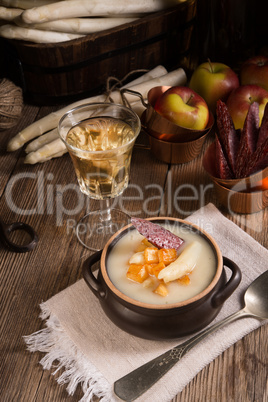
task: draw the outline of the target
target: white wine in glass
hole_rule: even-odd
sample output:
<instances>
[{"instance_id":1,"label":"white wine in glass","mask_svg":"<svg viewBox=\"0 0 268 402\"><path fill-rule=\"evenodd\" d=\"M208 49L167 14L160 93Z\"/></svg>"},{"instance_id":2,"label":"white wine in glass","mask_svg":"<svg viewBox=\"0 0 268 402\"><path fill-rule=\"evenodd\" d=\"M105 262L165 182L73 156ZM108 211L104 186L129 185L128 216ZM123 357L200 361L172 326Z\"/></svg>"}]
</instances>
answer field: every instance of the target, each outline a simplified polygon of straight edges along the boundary
<instances>
[{"instance_id":1,"label":"white wine in glass","mask_svg":"<svg viewBox=\"0 0 268 402\"><path fill-rule=\"evenodd\" d=\"M122 105L110 103L84 104L67 112L61 119L59 123L59 133L71 156L81 191L91 198L100 201L100 209L90 212L79 221L76 230L79 241L86 247L92 250L100 250L112 234L130 221L128 215L117 209L110 208L111 200L121 194L128 185L132 150L136 139L140 131L140 119L132 110Z\"/></svg>"}]
</instances>

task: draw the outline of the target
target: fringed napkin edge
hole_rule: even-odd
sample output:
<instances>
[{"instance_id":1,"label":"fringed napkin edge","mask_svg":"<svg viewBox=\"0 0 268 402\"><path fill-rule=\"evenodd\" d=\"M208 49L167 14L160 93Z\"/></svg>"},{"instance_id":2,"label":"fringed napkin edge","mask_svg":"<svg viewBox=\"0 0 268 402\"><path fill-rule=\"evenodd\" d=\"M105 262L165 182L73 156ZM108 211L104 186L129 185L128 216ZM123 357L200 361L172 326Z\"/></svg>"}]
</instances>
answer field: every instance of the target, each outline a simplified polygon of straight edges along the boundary
<instances>
[{"instance_id":1,"label":"fringed napkin edge","mask_svg":"<svg viewBox=\"0 0 268 402\"><path fill-rule=\"evenodd\" d=\"M111 402L113 399L111 386L108 382L92 363L90 362L73 342L65 332L56 316L53 316L45 302L40 304L41 311L40 318L45 321L46 327L28 336L22 336L27 346L27 350L31 352L42 352L46 354L39 362L43 367L43 369L50 370L52 367L56 369L51 373L56 376L63 368L64 370L56 380L59 385L68 384L66 389L69 395L74 395L78 385L80 384L84 395L79 402L90 402L94 396L102 398L102 402Z\"/></svg>"}]
</instances>

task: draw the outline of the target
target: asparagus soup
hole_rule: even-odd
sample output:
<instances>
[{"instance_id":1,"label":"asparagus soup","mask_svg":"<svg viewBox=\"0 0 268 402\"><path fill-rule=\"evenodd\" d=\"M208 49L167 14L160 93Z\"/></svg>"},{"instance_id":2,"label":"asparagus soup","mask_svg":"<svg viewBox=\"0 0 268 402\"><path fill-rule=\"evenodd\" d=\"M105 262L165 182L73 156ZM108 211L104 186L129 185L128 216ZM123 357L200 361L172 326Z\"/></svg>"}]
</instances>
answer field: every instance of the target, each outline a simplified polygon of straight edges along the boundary
<instances>
[{"instance_id":1,"label":"asparagus soup","mask_svg":"<svg viewBox=\"0 0 268 402\"><path fill-rule=\"evenodd\" d=\"M163 249L159 250L151 244L135 229L128 232L113 246L107 260L107 272L110 279L117 289L132 299L149 304L156 304L160 305L178 303L189 299L197 295L207 288L215 276L217 263L215 254L209 242L197 232L186 226L172 226L169 230L184 240L178 251L173 249L167 250Z\"/></svg>"}]
</instances>

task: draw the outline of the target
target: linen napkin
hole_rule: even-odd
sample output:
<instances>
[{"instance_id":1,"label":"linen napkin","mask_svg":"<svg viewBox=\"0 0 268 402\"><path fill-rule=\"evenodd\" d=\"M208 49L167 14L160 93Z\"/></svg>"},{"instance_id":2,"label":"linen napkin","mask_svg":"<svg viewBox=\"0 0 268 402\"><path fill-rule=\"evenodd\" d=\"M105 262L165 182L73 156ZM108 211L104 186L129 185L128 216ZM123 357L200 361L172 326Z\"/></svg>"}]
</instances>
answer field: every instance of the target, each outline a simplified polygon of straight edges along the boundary
<instances>
[{"instance_id":1,"label":"linen napkin","mask_svg":"<svg viewBox=\"0 0 268 402\"><path fill-rule=\"evenodd\" d=\"M35 333L24 338L29 350L33 352L38 351L46 353L40 362L44 369L54 370L53 375L63 368L63 373L57 377L58 384L67 384L67 390L70 394L74 394L77 384L81 384L84 394L81 401L86 402L92 401L93 395L100 397L103 402L111 402L119 400L113 392L113 382L120 378L136 368L187 339L189 336L179 340L157 341L144 340L130 335L116 327L106 316L102 310L97 299L86 285L85 281L83 279L41 304L41 318L46 321L46 327ZM220 313L214 321L218 321L243 307L243 295L249 284L257 277L267 269L268 251L235 224L223 216L213 204L208 204L186 219L196 224L212 235L219 245L223 255L237 263L242 272L242 280L239 286L233 294L225 303ZM262 324L259 320L252 318L243 318L227 325L202 341L192 349L163 377L150 389L136 400L144 402L162 402L169 401L177 395L195 376L202 369L231 345Z\"/></svg>"}]
</instances>

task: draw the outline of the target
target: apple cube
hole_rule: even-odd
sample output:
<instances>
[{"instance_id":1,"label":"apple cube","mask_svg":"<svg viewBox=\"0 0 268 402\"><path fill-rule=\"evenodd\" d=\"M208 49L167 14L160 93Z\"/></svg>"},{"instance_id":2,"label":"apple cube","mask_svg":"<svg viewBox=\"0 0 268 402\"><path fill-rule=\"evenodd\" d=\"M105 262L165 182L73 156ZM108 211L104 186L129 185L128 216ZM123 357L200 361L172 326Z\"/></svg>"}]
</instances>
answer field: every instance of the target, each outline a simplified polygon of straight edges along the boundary
<instances>
[{"instance_id":1,"label":"apple cube","mask_svg":"<svg viewBox=\"0 0 268 402\"><path fill-rule=\"evenodd\" d=\"M186 286L190 284L190 279L188 275L186 275L178 279L177 280L178 284L182 285L186 285Z\"/></svg>"},{"instance_id":2,"label":"apple cube","mask_svg":"<svg viewBox=\"0 0 268 402\"><path fill-rule=\"evenodd\" d=\"M147 248L145 247L149 247L145 245L146 244L140 243L136 249L136 252L142 252Z\"/></svg>"},{"instance_id":3,"label":"apple cube","mask_svg":"<svg viewBox=\"0 0 268 402\"><path fill-rule=\"evenodd\" d=\"M147 247L154 247L145 237L138 246L136 250L136 252L140 252L144 251Z\"/></svg>"},{"instance_id":4,"label":"apple cube","mask_svg":"<svg viewBox=\"0 0 268 402\"><path fill-rule=\"evenodd\" d=\"M176 260L177 256L177 253L175 249L159 249L158 252L159 262L163 262L166 266L167 265Z\"/></svg>"},{"instance_id":5,"label":"apple cube","mask_svg":"<svg viewBox=\"0 0 268 402\"><path fill-rule=\"evenodd\" d=\"M154 291L154 293L155 293L163 297L166 297L168 294L168 290L165 284L161 283L160 283Z\"/></svg>"},{"instance_id":6,"label":"apple cube","mask_svg":"<svg viewBox=\"0 0 268 402\"><path fill-rule=\"evenodd\" d=\"M158 278L158 276L161 270L162 270L166 267L164 263L163 262L159 262L159 263L154 266L153 265L152 271L153 275L157 278Z\"/></svg>"},{"instance_id":7,"label":"apple cube","mask_svg":"<svg viewBox=\"0 0 268 402\"><path fill-rule=\"evenodd\" d=\"M149 275L144 265L131 264L129 267L129 268L126 275L128 279L129 279L136 282L141 283L145 281L145 279L147 279Z\"/></svg>"},{"instance_id":8,"label":"apple cube","mask_svg":"<svg viewBox=\"0 0 268 402\"><path fill-rule=\"evenodd\" d=\"M158 253L158 249L153 247L148 247L144 250L144 254L145 262L150 264L154 263L158 263L159 261Z\"/></svg>"},{"instance_id":9,"label":"apple cube","mask_svg":"<svg viewBox=\"0 0 268 402\"><path fill-rule=\"evenodd\" d=\"M148 239L144 238L141 243L145 245L147 247L153 247L152 243L150 243Z\"/></svg>"},{"instance_id":10,"label":"apple cube","mask_svg":"<svg viewBox=\"0 0 268 402\"><path fill-rule=\"evenodd\" d=\"M145 264L145 267L148 273L153 276L154 274L153 270L155 266L159 265L157 264Z\"/></svg>"}]
</instances>

